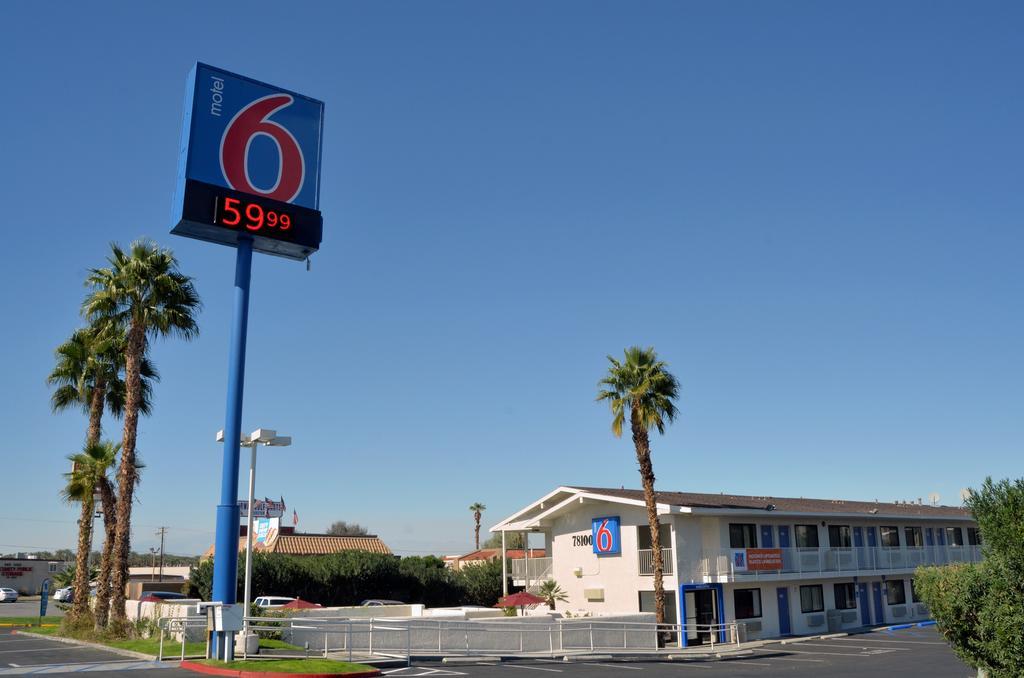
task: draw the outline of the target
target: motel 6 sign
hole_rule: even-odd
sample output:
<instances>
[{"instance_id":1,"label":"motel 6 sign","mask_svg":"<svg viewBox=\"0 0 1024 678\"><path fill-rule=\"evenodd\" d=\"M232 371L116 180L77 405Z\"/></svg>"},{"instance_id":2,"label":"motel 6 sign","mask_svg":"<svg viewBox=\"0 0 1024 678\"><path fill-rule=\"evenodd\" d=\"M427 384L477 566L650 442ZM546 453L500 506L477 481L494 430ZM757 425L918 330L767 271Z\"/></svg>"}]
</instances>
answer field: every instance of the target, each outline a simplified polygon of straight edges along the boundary
<instances>
[{"instance_id":1,"label":"motel 6 sign","mask_svg":"<svg viewBox=\"0 0 1024 678\"><path fill-rule=\"evenodd\" d=\"M176 189L174 197L172 233L231 246L235 246L241 233L253 237L253 250L299 260L306 258L320 247L323 223L319 209L320 162L324 104L319 101L200 63L188 75Z\"/></svg>"},{"instance_id":2,"label":"motel 6 sign","mask_svg":"<svg viewBox=\"0 0 1024 678\"><path fill-rule=\"evenodd\" d=\"M621 555L621 541L620 516L602 517L592 519L592 543L593 553L600 555Z\"/></svg>"}]
</instances>

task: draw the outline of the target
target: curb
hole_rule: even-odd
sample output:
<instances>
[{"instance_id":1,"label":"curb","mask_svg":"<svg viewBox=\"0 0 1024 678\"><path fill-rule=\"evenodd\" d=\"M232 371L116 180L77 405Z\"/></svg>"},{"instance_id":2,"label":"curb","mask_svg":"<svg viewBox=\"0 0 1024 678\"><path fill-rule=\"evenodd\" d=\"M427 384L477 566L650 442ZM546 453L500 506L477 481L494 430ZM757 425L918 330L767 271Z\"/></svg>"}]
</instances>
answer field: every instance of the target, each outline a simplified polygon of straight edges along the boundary
<instances>
[{"instance_id":1,"label":"curb","mask_svg":"<svg viewBox=\"0 0 1024 678\"><path fill-rule=\"evenodd\" d=\"M337 678L341 676L348 678L369 678L381 676L383 672L376 670L341 674L333 673L296 673L274 672L261 672L247 671L203 665L186 660L180 663L180 668L203 674L236 678Z\"/></svg>"},{"instance_id":2,"label":"curb","mask_svg":"<svg viewBox=\"0 0 1024 678\"><path fill-rule=\"evenodd\" d=\"M563 662L569 663L578 662L609 661L613 659L612 654L591 654L589 655L567 655L563 657Z\"/></svg>"},{"instance_id":3,"label":"curb","mask_svg":"<svg viewBox=\"0 0 1024 678\"><path fill-rule=\"evenodd\" d=\"M450 665L475 664L482 662L495 662L499 663L503 661L503 658L496 656L452 656L448 657L443 657L441 661L442 664Z\"/></svg>"},{"instance_id":4,"label":"curb","mask_svg":"<svg viewBox=\"0 0 1024 678\"><path fill-rule=\"evenodd\" d=\"M33 633L20 630L17 630L12 632L19 635L31 636L35 638L51 640L56 642L107 651L124 656L139 659L150 660L156 663L158 661L156 656L119 648L111 647L103 644L57 636Z\"/></svg>"}]
</instances>

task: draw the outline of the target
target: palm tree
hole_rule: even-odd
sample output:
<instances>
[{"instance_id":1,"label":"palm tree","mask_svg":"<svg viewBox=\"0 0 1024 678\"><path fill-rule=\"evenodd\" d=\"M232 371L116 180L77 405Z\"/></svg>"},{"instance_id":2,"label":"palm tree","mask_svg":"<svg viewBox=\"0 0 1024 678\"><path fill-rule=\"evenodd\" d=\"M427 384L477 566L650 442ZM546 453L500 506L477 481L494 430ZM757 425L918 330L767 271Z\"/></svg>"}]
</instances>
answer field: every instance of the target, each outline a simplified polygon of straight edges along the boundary
<instances>
[{"instance_id":1,"label":"palm tree","mask_svg":"<svg viewBox=\"0 0 1024 678\"><path fill-rule=\"evenodd\" d=\"M123 415L125 399L125 384L120 374L123 368L126 339L123 330L113 323L97 322L90 326L76 330L69 339L56 349L56 365L47 380L50 385L57 387L50 400L54 412L81 406L88 416L86 446L98 444L102 430L102 418L104 407L116 417ZM99 482L105 536L100 563L97 602L95 610L97 628L105 627L108 611L111 563L116 521L116 497L109 479L105 474ZM151 413L153 383L160 380L156 368L148 358L144 357L140 366L142 395L139 412L146 415Z\"/></svg>"},{"instance_id":2,"label":"palm tree","mask_svg":"<svg viewBox=\"0 0 1024 678\"><path fill-rule=\"evenodd\" d=\"M112 252L108 259L110 267L91 270L86 283L92 289L83 304L83 313L90 321L110 323L124 329L126 335L125 356L125 402L121 460L117 477L118 490L112 572L111 622L123 626L126 622L124 605L130 538L130 521L133 495L136 484L136 448L138 417L142 409L143 396L142 367L150 337L175 335L188 340L197 337L199 331L195 316L201 305L191 278L181 273L172 253L147 240L138 240L126 251L116 244L111 245Z\"/></svg>"},{"instance_id":3,"label":"palm tree","mask_svg":"<svg viewBox=\"0 0 1024 678\"><path fill-rule=\"evenodd\" d=\"M628 413L643 489L652 543L656 613L656 622L662 624L665 620L662 554L660 547L660 533L654 485L655 477L653 470L648 432L653 427L664 435L665 423L673 421L677 412L674 402L678 395L678 381L667 369L667 363L658 360L653 346L645 349L634 346L624 350L624 361L620 362L609 355L610 365L607 376L599 382L598 401L608 400L613 416L612 431L616 437L621 437L624 422Z\"/></svg>"},{"instance_id":4,"label":"palm tree","mask_svg":"<svg viewBox=\"0 0 1024 678\"><path fill-rule=\"evenodd\" d=\"M559 586L555 580L547 580L541 584L538 590L538 595L545 600L551 610L555 609L556 602L568 602L568 596L564 590Z\"/></svg>"},{"instance_id":5,"label":"palm tree","mask_svg":"<svg viewBox=\"0 0 1024 678\"><path fill-rule=\"evenodd\" d=\"M475 524L475 549L479 551L480 545L480 538L479 540L482 512L486 510L486 506L479 502L474 502L469 508L473 513Z\"/></svg>"},{"instance_id":6,"label":"palm tree","mask_svg":"<svg viewBox=\"0 0 1024 678\"><path fill-rule=\"evenodd\" d=\"M82 452L67 456L73 465L71 472L64 474L67 483L61 492L62 498L69 503L78 502L81 506L78 541L73 588L76 593L70 617L74 621L81 621L89 616L89 582L90 570L88 564L88 559L91 548L94 505L94 495L102 478L106 477L108 471L115 463L116 456L120 446L108 441L100 443L86 445Z\"/></svg>"}]
</instances>

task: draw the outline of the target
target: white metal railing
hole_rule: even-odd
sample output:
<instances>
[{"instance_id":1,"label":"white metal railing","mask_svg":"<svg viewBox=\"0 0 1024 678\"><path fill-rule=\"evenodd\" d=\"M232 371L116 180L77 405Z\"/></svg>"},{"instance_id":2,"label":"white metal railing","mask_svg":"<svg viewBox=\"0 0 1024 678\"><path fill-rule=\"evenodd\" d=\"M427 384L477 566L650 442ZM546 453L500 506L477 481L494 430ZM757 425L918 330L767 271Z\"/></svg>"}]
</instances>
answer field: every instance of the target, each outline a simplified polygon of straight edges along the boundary
<instances>
[{"instance_id":1,"label":"white metal railing","mask_svg":"<svg viewBox=\"0 0 1024 678\"><path fill-rule=\"evenodd\" d=\"M186 655L186 642L191 638L195 643L197 639L205 639L207 624L206 616L190 616L188 617L162 617L157 620L157 625L160 630L158 660L164 660L164 654L165 640L169 641L167 644L170 649L172 643L177 644L176 636L180 634L180 652L177 653L180 660L184 660Z\"/></svg>"},{"instance_id":2,"label":"white metal railing","mask_svg":"<svg viewBox=\"0 0 1024 678\"><path fill-rule=\"evenodd\" d=\"M524 580L528 577L531 581L538 581L550 579L552 575L552 557L538 557L540 558L518 559L514 559L510 560L510 576L516 580Z\"/></svg>"},{"instance_id":3,"label":"white metal railing","mask_svg":"<svg viewBox=\"0 0 1024 678\"><path fill-rule=\"evenodd\" d=\"M926 547L878 547L757 549L757 551L777 551L781 556L778 567L753 567L749 557L737 558L746 549L723 549L703 552L695 574L701 576L727 576L742 580L788 573L826 573L910 569L923 565L939 565L961 562L979 562L982 558L981 546L930 546Z\"/></svg>"},{"instance_id":4,"label":"white metal railing","mask_svg":"<svg viewBox=\"0 0 1024 678\"><path fill-rule=\"evenodd\" d=\"M638 549L638 574L642 576L653 576L654 572L654 568L653 549ZM661 551L663 566L663 573L669 575L674 574L674 566L671 548L662 548Z\"/></svg>"},{"instance_id":5,"label":"white metal railing","mask_svg":"<svg viewBox=\"0 0 1024 678\"><path fill-rule=\"evenodd\" d=\"M511 620L473 621L433 620L421 618L353 619L322 617L246 617L250 631L280 634L282 640L308 656L332 657L354 661L377 657L400 658L410 661L412 656L477 656L498 654L504 656L549 656L595 652L616 653L657 652L662 644L676 645L682 637L702 637L706 642L738 644L740 640L736 622L710 625L685 625L567 619L520 622ZM160 659L164 657L164 634L189 627L206 627L206 617L164 618L159 621L161 632ZM275 652L262 649L259 654L266 656ZM184 657L184 634L180 655ZM245 658L247 647L238 654Z\"/></svg>"}]
</instances>

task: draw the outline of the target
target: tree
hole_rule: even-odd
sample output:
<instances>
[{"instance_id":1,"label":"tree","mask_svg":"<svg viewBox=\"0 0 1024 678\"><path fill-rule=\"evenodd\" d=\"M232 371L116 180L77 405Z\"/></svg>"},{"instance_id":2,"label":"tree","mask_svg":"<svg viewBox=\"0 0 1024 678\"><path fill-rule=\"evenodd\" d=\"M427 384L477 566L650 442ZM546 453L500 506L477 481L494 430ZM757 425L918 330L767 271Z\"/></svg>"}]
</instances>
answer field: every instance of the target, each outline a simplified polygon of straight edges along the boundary
<instances>
[{"instance_id":1,"label":"tree","mask_svg":"<svg viewBox=\"0 0 1024 678\"><path fill-rule=\"evenodd\" d=\"M980 490L972 491L965 504L973 513L980 529L984 560L980 563L958 564L939 567L920 567L915 573L914 588L927 605L941 632L960 658L972 666L984 670L993 678L1010 678L1024 675L1024 479L994 481L987 477Z\"/></svg>"},{"instance_id":2,"label":"tree","mask_svg":"<svg viewBox=\"0 0 1024 678\"><path fill-rule=\"evenodd\" d=\"M326 534L336 536L364 536L368 534L368 529L356 523L348 523L345 521L335 521L327 529Z\"/></svg>"},{"instance_id":3,"label":"tree","mask_svg":"<svg viewBox=\"0 0 1024 678\"><path fill-rule=\"evenodd\" d=\"M506 549L523 549L523 535L519 532L506 532L505 539ZM492 534L482 545L482 548L501 548L502 544L502 536L500 532Z\"/></svg>"},{"instance_id":4,"label":"tree","mask_svg":"<svg viewBox=\"0 0 1024 678\"><path fill-rule=\"evenodd\" d=\"M545 599L551 610L555 609L556 602L568 602L568 596L564 590L559 586L555 580L547 580L541 584L538 591L538 595Z\"/></svg>"},{"instance_id":5,"label":"tree","mask_svg":"<svg viewBox=\"0 0 1024 678\"><path fill-rule=\"evenodd\" d=\"M56 365L47 379L48 383L56 388L50 400L54 412L79 407L88 415L86 445L98 444L101 434L104 408L116 417L123 415L125 399L125 384L121 374L124 364L126 338L122 329L115 324L100 320L90 326L76 330L69 339L55 349ZM97 629L106 625L108 609L112 552L116 525L116 495L109 479L105 474L99 482L105 537L101 554L97 598L95 609ZM142 396L139 408L140 413L147 415L151 412L153 382L159 381L159 374L151 361L144 356L140 366Z\"/></svg>"},{"instance_id":6,"label":"tree","mask_svg":"<svg viewBox=\"0 0 1024 678\"><path fill-rule=\"evenodd\" d=\"M72 585L76 593L71 613L72 622L81 622L89 617L89 579L90 575L88 560L91 547L94 506L94 496L102 479L115 464L119 446L108 441L100 443L86 445L82 452L67 456L73 464L71 472L64 474L67 483L61 492L62 498L69 503L78 502L81 507L74 581Z\"/></svg>"},{"instance_id":7,"label":"tree","mask_svg":"<svg viewBox=\"0 0 1024 678\"><path fill-rule=\"evenodd\" d=\"M624 350L624 361L620 362L609 355L610 366L606 377L599 382L598 401L608 401L613 416L612 431L616 437L621 437L624 423L628 415L642 483L652 542L656 620L661 625L665 620L665 600L663 582L663 562L661 549L656 546L660 544L660 529L654 485L655 481L648 433L652 427L664 435L665 423L673 421L677 412L674 402L678 395L678 381L668 370L665 362L659 361L653 346L645 349L634 346Z\"/></svg>"},{"instance_id":8,"label":"tree","mask_svg":"<svg viewBox=\"0 0 1024 678\"><path fill-rule=\"evenodd\" d=\"M118 491L112 573L111 622L123 627L126 622L124 605L130 537L130 519L136 479L136 447L138 420L143 400L142 364L146 356L150 337L174 335L189 341L199 334L196 316L201 304L191 278L181 273L172 253L147 240L137 240L126 253L118 244L112 244L108 268L92 269L86 282L91 290L83 304L83 313L89 321L124 329L126 340L124 355L125 391L124 418L121 459L117 477Z\"/></svg>"},{"instance_id":9,"label":"tree","mask_svg":"<svg viewBox=\"0 0 1024 678\"><path fill-rule=\"evenodd\" d=\"M475 502L468 508L473 514L475 526L474 532L475 540L475 549L480 550L480 537L479 539L482 512L487 509L485 505L479 502Z\"/></svg>"}]
</instances>

